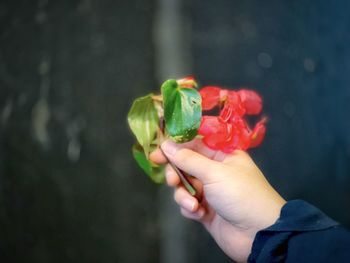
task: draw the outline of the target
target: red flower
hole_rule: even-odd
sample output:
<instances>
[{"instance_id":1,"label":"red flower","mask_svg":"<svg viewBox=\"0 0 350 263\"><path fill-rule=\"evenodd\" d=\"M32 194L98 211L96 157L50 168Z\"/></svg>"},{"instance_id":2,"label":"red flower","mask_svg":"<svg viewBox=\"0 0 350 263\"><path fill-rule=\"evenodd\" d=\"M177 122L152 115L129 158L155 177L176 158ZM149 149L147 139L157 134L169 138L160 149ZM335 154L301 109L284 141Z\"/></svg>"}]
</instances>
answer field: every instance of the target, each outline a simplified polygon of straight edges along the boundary
<instances>
[{"instance_id":1,"label":"red flower","mask_svg":"<svg viewBox=\"0 0 350 263\"><path fill-rule=\"evenodd\" d=\"M230 91L226 90L227 93L226 98L224 101L224 105L226 105L228 104L232 106L233 114L233 116L239 115L237 116L243 116L246 112L246 108L245 110L243 103L242 105L242 100L239 93L234 91Z\"/></svg>"},{"instance_id":2,"label":"red flower","mask_svg":"<svg viewBox=\"0 0 350 263\"><path fill-rule=\"evenodd\" d=\"M213 86L208 86L204 87L199 91L202 98L202 109L205 110L210 110L212 109L219 104L220 100L220 94L221 90L219 87Z\"/></svg>"},{"instance_id":3,"label":"red flower","mask_svg":"<svg viewBox=\"0 0 350 263\"><path fill-rule=\"evenodd\" d=\"M237 92L230 90L222 89L216 86L206 86L199 91L202 97L202 110L210 110L219 105L224 104L227 102L235 105L234 110L238 115L251 114L259 114L262 108L262 101L260 97L256 92L249 90L244 89Z\"/></svg>"},{"instance_id":4,"label":"red flower","mask_svg":"<svg viewBox=\"0 0 350 263\"><path fill-rule=\"evenodd\" d=\"M241 99L242 105L245 109L247 114L255 115L260 113L262 109L262 100L260 96L254 91L250 90L242 89L243 90L239 90L238 93Z\"/></svg>"},{"instance_id":5,"label":"red flower","mask_svg":"<svg viewBox=\"0 0 350 263\"><path fill-rule=\"evenodd\" d=\"M264 138L266 130L265 123L267 118L264 118L258 122L252 131L243 117L246 114L259 114L262 109L262 99L256 92L244 89L237 92L223 89L213 86L207 86L200 90L200 93L202 97L202 106L203 110L210 110L217 106L221 107L220 114L219 116L203 116L199 130L199 134L203 136L203 142L212 149L230 153L237 149L245 150L260 145Z\"/></svg>"},{"instance_id":6,"label":"red flower","mask_svg":"<svg viewBox=\"0 0 350 263\"><path fill-rule=\"evenodd\" d=\"M251 140L250 144L250 148L256 147L260 145L265 137L266 129L265 122L266 124L266 118L264 118L258 122L255 126L251 134L250 139Z\"/></svg>"}]
</instances>

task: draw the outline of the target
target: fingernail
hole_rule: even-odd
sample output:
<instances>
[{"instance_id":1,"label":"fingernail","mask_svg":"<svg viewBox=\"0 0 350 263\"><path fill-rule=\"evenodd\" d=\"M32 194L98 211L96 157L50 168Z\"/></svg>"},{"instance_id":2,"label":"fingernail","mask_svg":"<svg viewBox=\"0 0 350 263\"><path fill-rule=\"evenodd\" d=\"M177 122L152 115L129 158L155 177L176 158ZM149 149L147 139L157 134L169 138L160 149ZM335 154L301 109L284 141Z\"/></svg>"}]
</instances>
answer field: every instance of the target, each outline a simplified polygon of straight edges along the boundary
<instances>
[{"instance_id":1,"label":"fingernail","mask_svg":"<svg viewBox=\"0 0 350 263\"><path fill-rule=\"evenodd\" d=\"M185 199L184 201L183 199L182 205L185 209L191 212L193 212L195 207L195 202L193 200L189 199Z\"/></svg>"},{"instance_id":2,"label":"fingernail","mask_svg":"<svg viewBox=\"0 0 350 263\"><path fill-rule=\"evenodd\" d=\"M178 149L178 146L174 142L167 140L169 141L165 141L161 146L162 150L168 155L170 155L170 156L175 154Z\"/></svg>"}]
</instances>

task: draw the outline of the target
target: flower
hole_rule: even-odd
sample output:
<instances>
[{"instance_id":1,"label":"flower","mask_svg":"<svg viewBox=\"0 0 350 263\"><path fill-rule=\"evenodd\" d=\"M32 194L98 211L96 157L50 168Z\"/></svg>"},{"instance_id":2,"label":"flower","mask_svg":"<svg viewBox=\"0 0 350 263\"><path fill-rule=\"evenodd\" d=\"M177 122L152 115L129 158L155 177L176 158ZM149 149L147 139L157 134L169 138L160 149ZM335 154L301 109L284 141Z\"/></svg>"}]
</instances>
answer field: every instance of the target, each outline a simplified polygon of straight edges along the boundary
<instances>
[{"instance_id":1,"label":"flower","mask_svg":"<svg viewBox=\"0 0 350 263\"><path fill-rule=\"evenodd\" d=\"M220 100L220 94L221 90L219 87L213 86L208 86L204 87L199 91L202 98L202 110L210 110L219 104Z\"/></svg>"},{"instance_id":2,"label":"flower","mask_svg":"<svg viewBox=\"0 0 350 263\"><path fill-rule=\"evenodd\" d=\"M220 112L219 116L203 116L198 133L203 136L203 142L210 148L214 150L220 150L227 153L232 153L235 149L248 150L246 149L259 146L263 141L266 131L265 122L266 124L266 118L261 119L255 126L252 131L244 117L246 115L256 115L260 113L262 109L262 99L255 91L244 89L237 91L228 90L215 86L208 86L201 89L200 92L202 99L202 108L204 111L212 109L216 107L220 107Z\"/></svg>"},{"instance_id":3,"label":"flower","mask_svg":"<svg viewBox=\"0 0 350 263\"><path fill-rule=\"evenodd\" d=\"M255 91L243 89L238 91L239 96L241 100L243 108L246 110L246 114L255 115L259 114L261 112L262 108L262 100L260 96Z\"/></svg>"},{"instance_id":4,"label":"flower","mask_svg":"<svg viewBox=\"0 0 350 263\"><path fill-rule=\"evenodd\" d=\"M263 118L256 124L251 134L251 136L250 141L251 139L250 148L251 148L259 146L262 142L265 136L266 131L266 127L265 125L267 118Z\"/></svg>"}]
</instances>

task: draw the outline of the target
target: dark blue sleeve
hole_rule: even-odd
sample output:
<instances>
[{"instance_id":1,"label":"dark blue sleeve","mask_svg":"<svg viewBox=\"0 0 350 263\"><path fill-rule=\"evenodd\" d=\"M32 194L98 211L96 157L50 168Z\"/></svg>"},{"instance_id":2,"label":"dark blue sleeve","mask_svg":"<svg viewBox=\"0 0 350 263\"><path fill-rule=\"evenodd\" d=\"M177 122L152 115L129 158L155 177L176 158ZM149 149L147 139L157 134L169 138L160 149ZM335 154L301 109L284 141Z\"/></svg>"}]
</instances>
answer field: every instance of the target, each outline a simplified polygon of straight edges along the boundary
<instances>
[{"instance_id":1,"label":"dark blue sleeve","mask_svg":"<svg viewBox=\"0 0 350 263\"><path fill-rule=\"evenodd\" d=\"M307 262L350 262L350 233L315 207L302 200L294 200L286 203L283 207L281 211L280 217L275 224L257 233L253 244L252 251L247 262L256 262L260 263L273 262L296 262L300 263Z\"/></svg>"}]
</instances>

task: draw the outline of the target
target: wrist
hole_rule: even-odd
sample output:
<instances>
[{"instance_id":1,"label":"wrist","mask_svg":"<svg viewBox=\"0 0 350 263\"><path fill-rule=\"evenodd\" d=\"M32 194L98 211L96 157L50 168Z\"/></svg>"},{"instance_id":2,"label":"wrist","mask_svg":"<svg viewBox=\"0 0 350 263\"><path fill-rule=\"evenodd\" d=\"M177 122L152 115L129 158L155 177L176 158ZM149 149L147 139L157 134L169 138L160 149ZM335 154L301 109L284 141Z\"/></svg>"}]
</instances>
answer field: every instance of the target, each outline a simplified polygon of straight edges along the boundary
<instances>
[{"instance_id":1,"label":"wrist","mask_svg":"<svg viewBox=\"0 0 350 263\"><path fill-rule=\"evenodd\" d=\"M242 256L238 262L247 262L249 256L251 252L256 235L258 232L271 226L275 224L280 217L280 215L282 208L286 203L286 202L283 198L278 195L277 197L264 207L263 211L264 215L260 217L260 219L264 219L263 220L259 220L259 223L255 225L255 226L251 228L246 230L247 231L242 230L242 236L245 236L245 251L244 256L243 258ZM255 217L259 219L259 215L255 215L258 217Z\"/></svg>"},{"instance_id":2,"label":"wrist","mask_svg":"<svg viewBox=\"0 0 350 263\"><path fill-rule=\"evenodd\" d=\"M276 193L277 195L263 206L262 206L260 211L255 215L257 219L256 223L250 230L250 234L252 238L252 242L253 242L257 233L258 232L271 226L275 224L280 217L281 212L282 208L286 203L286 201L280 196Z\"/></svg>"}]
</instances>

